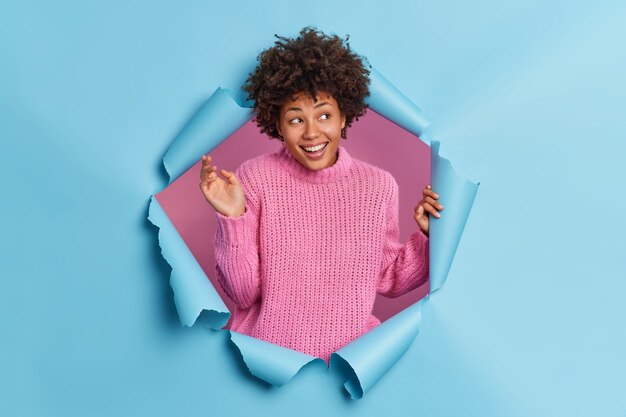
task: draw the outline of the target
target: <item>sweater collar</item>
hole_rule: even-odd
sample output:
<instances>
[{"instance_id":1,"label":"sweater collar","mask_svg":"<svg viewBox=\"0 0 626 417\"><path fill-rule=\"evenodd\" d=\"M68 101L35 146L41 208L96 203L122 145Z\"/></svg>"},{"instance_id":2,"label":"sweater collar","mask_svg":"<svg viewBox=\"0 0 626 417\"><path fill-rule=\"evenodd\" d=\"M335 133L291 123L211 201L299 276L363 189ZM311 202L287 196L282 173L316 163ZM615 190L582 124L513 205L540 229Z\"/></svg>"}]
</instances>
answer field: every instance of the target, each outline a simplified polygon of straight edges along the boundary
<instances>
[{"instance_id":1,"label":"sweater collar","mask_svg":"<svg viewBox=\"0 0 626 417\"><path fill-rule=\"evenodd\" d=\"M335 182L347 174L352 164L353 160L347 151L343 146L338 145L338 156L337 160L332 166L318 170L311 170L300 163L284 145L277 153L282 165L294 176L305 181L318 184Z\"/></svg>"}]
</instances>

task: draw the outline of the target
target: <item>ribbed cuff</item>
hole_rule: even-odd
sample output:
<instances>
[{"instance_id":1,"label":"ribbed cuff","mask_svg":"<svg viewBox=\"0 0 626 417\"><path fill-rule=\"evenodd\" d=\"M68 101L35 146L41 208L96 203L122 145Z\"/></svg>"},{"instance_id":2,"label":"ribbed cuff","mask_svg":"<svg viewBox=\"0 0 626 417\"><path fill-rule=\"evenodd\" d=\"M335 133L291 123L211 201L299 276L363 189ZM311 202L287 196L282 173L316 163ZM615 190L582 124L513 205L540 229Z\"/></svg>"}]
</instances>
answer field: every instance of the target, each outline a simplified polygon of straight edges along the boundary
<instances>
[{"instance_id":1,"label":"ribbed cuff","mask_svg":"<svg viewBox=\"0 0 626 417\"><path fill-rule=\"evenodd\" d=\"M216 235L216 240L220 243L231 246L244 246L247 244L252 242L256 232L254 229L255 219L250 209L246 206L246 210L240 217L231 217L225 216L216 211L217 228Z\"/></svg>"},{"instance_id":2,"label":"ribbed cuff","mask_svg":"<svg viewBox=\"0 0 626 417\"><path fill-rule=\"evenodd\" d=\"M430 250L429 243L429 237L420 229L419 229L411 235L407 244L412 244L416 254L420 255L421 254L427 255L425 260L427 264L429 260L429 254Z\"/></svg>"},{"instance_id":3,"label":"ribbed cuff","mask_svg":"<svg viewBox=\"0 0 626 417\"><path fill-rule=\"evenodd\" d=\"M420 228L413 234L416 235L416 240L414 241L416 250L421 252L425 254L425 261L428 266L429 260L429 255L430 251L429 242L429 238Z\"/></svg>"},{"instance_id":4,"label":"ribbed cuff","mask_svg":"<svg viewBox=\"0 0 626 417\"><path fill-rule=\"evenodd\" d=\"M428 240L429 238L429 234L427 234L418 227L418 231L416 233L418 232L421 237L420 240L424 239Z\"/></svg>"}]
</instances>

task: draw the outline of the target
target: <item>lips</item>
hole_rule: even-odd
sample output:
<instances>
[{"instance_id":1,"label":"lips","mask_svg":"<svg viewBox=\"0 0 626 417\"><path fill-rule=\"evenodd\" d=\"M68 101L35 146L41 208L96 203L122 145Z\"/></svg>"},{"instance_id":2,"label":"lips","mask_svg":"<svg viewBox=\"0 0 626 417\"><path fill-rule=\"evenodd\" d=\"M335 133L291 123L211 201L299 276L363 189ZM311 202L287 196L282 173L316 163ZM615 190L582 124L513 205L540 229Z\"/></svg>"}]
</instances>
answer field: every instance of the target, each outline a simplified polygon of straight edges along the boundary
<instances>
[{"instance_id":1,"label":"lips","mask_svg":"<svg viewBox=\"0 0 626 417\"><path fill-rule=\"evenodd\" d=\"M322 143L314 145L308 146L300 146L305 152L310 153L316 153L324 149L328 144L328 142L322 142Z\"/></svg>"},{"instance_id":2,"label":"lips","mask_svg":"<svg viewBox=\"0 0 626 417\"><path fill-rule=\"evenodd\" d=\"M307 146L306 148L313 148L318 150L312 151L308 151L302 146L299 147L303 150L303 153L308 160L313 161L318 161L324 159L329 142L324 142L317 145L311 146L313 147Z\"/></svg>"}]
</instances>

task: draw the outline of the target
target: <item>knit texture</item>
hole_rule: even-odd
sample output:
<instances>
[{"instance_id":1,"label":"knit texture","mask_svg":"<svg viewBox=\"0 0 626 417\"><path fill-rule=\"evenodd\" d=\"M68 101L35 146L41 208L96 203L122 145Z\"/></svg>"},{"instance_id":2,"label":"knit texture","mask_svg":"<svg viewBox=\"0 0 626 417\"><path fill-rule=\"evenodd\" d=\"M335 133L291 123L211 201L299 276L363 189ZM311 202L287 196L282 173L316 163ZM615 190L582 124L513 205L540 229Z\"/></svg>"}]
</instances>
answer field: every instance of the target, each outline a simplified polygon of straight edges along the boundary
<instances>
[{"instance_id":1,"label":"knit texture","mask_svg":"<svg viewBox=\"0 0 626 417\"><path fill-rule=\"evenodd\" d=\"M330 167L316 171L305 168L286 148L245 161L235 172L246 194L246 212L235 219L216 212L217 222L215 241L216 275L222 287L236 305L231 325L232 330L321 358L328 362L330 354L381 323L372 313L376 292L392 298L407 293L426 281L428 276L428 238L419 229L411 235L404 245L400 243L398 222L399 202L398 186L393 176L384 170L351 157L343 146L338 146L338 160Z\"/></svg>"}]
</instances>

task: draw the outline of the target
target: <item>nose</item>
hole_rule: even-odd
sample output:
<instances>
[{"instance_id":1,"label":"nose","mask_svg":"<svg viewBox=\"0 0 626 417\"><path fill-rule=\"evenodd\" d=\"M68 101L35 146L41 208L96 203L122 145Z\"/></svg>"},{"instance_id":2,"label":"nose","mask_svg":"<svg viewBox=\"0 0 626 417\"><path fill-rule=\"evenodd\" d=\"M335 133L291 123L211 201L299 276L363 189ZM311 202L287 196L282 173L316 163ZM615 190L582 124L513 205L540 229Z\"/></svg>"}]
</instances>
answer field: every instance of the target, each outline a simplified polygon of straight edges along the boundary
<instances>
[{"instance_id":1,"label":"nose","mask_svg":"<svg viewBox=\"0 0 626 417\"><path fill-rule=\"evenodd\" d=\"M311 123L307 123L305 131L303 135L303 138L309 140L319 137L320 133L319 127L318 126L316 122L309 122Z\"/></svg>"}]
</instances>

